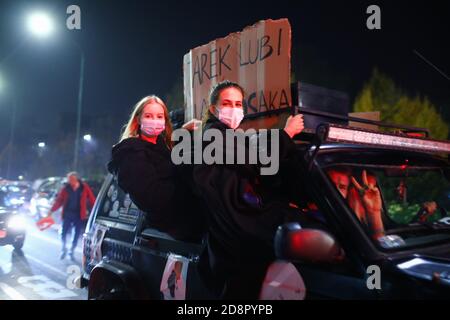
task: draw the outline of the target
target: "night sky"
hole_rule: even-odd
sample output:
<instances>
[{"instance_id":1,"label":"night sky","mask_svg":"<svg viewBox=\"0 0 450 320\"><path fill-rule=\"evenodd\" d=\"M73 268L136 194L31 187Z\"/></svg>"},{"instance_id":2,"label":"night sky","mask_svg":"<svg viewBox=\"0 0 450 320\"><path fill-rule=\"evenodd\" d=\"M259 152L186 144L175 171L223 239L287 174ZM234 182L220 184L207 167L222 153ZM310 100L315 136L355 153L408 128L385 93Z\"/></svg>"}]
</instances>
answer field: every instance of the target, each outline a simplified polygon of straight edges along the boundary
<instances>
[{"instance_id":1,"label":"night sky","mask_svg":"<svg viewBox=\"0 0 450 320\"><path fill-rule=\"evenodd\" d=\"M143 96L154 93L164 98L174 85L182 79L182 57L190 49L244 28L262 19L288 18L292 27L293 57L293 70L298 80L347 92L352 100L370 76L375 65L409 93L427 95L450 121L450 81L415 54L416 50L450 77L450 8L449 1L426 1L414 3L410 1L369 2L331 1L191 1L79 1L19 1L0 0L0 74L8 86L0 95L0 152L7 143L11 120L12 100L17 100L17 117L18 143L33 143L38 137L58 134L62 129L57 117L64 112L75 113L77 100L80 55L73 41L77 42L85 51L86 61L83 106L84 116L113 114L120 124L124 122L132 106ZM50 10L57 21L58 34L43 40L30 38L24 26L24 16L34 8ZM70 31L65 28L66 9L72 3L81 7L82 27L81 31ZM366 25L366 7L371 4L378 4L381 8L382 30L367 30ZM75 124L67 122L67 130L73 130ZM120 126L112 133L117 136Z\"/></svg>"}]
</instances>

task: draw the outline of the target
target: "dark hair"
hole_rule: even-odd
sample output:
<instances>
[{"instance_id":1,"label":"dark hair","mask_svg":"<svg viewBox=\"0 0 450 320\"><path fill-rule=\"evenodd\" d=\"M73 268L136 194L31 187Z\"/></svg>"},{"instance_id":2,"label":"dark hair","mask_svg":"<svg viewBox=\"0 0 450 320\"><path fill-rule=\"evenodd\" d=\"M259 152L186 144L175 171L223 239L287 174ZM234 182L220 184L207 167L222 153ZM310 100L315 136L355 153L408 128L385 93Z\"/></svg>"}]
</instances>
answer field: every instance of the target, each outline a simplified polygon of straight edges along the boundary
<instances>
[{"instance_id":1,"label":"dark hair","mask_svg":"<svg viewBox=\"0 0 450 320\"><path fill-rule=\"evenodd\" d=\"M217 83L212 89L210 93L209 98L210 105L216 105L219 99L220 93L224 90L228 88L234 88L240 91L241 92L243 97L244 97L245 93L243 88L238 84L234 82L228 80L224 80L224 81ZM206 108L204 113L202 117L202 125L204 126L208 120L211 116L211 114L209 110L209 108Z\"/></svg>"},{"instance_id":2,"label":"dark hair","mask_svg":"<svg viewBox=\"0 0 450 320\"><path fill-rule=\"evenodd\" d=\"M217 83L212 89L210 93L209 98L210 105L216 105L218 101L220 94L224 89L231 88L235 88L241 92L243 97L244 95L244 89L238 84L234 82L232 82L228 80L224 80L224 81Z\"/></svg>"}]
</instances>

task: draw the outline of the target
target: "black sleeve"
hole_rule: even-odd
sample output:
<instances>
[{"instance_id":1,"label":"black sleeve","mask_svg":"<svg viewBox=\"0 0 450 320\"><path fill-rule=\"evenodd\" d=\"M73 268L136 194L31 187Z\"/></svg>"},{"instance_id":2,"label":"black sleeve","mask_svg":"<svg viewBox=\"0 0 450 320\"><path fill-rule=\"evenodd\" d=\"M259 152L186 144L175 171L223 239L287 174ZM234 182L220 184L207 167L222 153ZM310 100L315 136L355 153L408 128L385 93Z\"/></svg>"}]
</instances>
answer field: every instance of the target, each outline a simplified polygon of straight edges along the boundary
<instances>
[{"instance_id":1,"label":"black sleeve","mask_svg":"<svg viewBox=\"0 0 450 320\"><path fill-rule=\"evenodd\" d=\"M271 247L274 233L279 225L282 224L285 218L285 210L286 206L282 203L273 202L254 206L249 203L242 192L247 186L251 187L251 182L241 176L233 167L221 165L198 165L194 170L195 181L198 185L211 212L215 216L217 221L222 220L221 224L221 228L226 229L233 225L237 225L239 229L250 235L263 241Z\"/></svg>"},{"instance_id":2,"label":"black sleeve","mask_svg":"<svg viewBox=\"0 0 450 320\"><path fill-rule=\"evenodd\" d=\"M160 211L172 204L174 189L174 185L170 180L164 179L160 179L153 165L148 159L144 150L139 150L134 152L130 152L124 160L123 158L117 173L119 186L127 193L129 193L131 199L140 209L146 212L151 212L155 210Z\"/></svg>"}]
</instances>

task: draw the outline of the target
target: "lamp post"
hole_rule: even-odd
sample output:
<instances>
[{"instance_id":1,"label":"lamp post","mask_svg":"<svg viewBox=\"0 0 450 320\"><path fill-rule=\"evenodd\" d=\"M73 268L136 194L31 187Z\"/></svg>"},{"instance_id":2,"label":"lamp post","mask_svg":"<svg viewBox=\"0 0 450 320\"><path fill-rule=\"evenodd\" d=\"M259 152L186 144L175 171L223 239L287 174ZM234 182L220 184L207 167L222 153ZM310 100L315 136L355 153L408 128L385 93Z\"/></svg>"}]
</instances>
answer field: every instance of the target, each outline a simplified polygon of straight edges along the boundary
<instances>
[{"instance_id":1,"label":"lamp post","mask_svg":"<svg viewBox=\"0 0 450 320\"><path fill-rule=\"evenodd\" d=\"M8 158L7 163L6 176L7 178L11 178L10 173L11 170L12 156L14 146L15 134L15 124L16 120L17 104L16 100L14 96L11 96L12 103L11 101L12 111L11 122L9 139L8 144ZM5 88L6 88L6 85L3 79L0 74L0 93L3 93Z\"/></svg>"},{"instance_id":2,"label":"lamp post","mask_svg":"<svg viewBox=\"0 0 450 320\"><path fill-rule=\"evenodd\" d=\"M73 171L77 171L78 164L79 144L79 140L81 124L82 104L83 89L84 73L84 53L80 46L76 45L80 50L81 55L79 79L79 88L77 106L77 120L76 124L75 145L74 150Z\"/></svg>"},{"instance_id":3,"label":"lamp post","mask_svg":"<svg viewBox=\"0 0 450 320\"><path fill-rule=\"evenodd\" d=\"M12 110L12 115L10 132L9 147L8 159L6 177L10 178L11 163L12 161L12 155L14 147L15 132L16 112L17 108L16 99L13 99Z\"/></svg>"},{"instance_id":4,"label":"lamp post","mask_svg":"<svg viewBox=\"0 0 450 320\"><path fill-rule=\"evenodd\" d=\"M77 171L78 163L78 157L79 151L81 122L83 90L85 57L83 49L79 46L76 42L69 38L77 48L80 53L80 60L79 83L77 103L77 110L76 129L74 145L74 151L73 162L72 166L74 171ZM28 18L27 22L28 28L32 34L39 38L43 38L49 36L53 31L53 23L49 15L44 12L33 12Z\"/></svg>"}]
</instances>

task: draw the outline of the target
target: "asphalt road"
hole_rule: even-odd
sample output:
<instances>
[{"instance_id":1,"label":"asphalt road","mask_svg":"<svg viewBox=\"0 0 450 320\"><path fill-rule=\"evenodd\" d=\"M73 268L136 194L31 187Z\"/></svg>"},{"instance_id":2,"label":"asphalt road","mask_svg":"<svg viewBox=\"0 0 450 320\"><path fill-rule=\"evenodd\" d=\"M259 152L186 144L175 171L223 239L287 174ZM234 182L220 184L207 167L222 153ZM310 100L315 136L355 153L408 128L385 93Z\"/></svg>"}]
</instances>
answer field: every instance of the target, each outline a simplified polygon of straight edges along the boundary
<instances>
[{"instance_id":1,"label":"asphalt road","mask_svg":"<svg viewBox=\"0 0 450 320\"><path fill-rule=\"evenodd\" d=\"M71 261L67 256L63 261L59 259L61 247L61 243L59 237L58 228L51 228L44 231L39 231L31 218L27 218L27 233L23 249L19 251L15 250L9 245L0 247L0 300L87 300L87 290L75 288L72 281L81 271L81 236L75 254L75 262ZM67 239L68 246L71 240L71 234Z\"/></svg>"}]
</instances>

